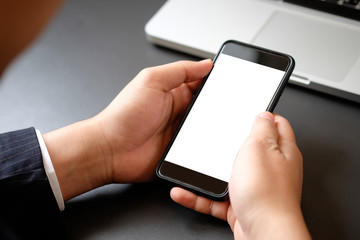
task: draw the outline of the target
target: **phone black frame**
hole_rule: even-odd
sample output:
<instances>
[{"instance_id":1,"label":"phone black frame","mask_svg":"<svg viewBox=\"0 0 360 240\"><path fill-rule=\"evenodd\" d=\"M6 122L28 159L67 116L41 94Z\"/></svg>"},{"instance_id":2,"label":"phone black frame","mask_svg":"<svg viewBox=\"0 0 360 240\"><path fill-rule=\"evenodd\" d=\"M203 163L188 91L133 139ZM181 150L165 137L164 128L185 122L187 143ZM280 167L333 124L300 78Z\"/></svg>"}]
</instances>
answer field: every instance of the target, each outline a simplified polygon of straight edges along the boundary
<instances>
[{"instance_id":1,"label":"phone black frame","mask_svg":"<svg viewBox=\"0 0 360 240\"><path fill-rule=\"evenodd\" d=\"M222 201L228 198L228 183L223 181L178 165L172 163L165 160L168 153L179 132L208 78L212 71L206 76L187 109L182 120L171 139L158 165L157 166L156 173L158 177L186 189L214 200ZM229 40L223 43L219 51L213 61L215 66L218 56L223 53L239 58L274 68L285 71L284 75L266 110L266 111L273 112L290 77L295 66L295 60L289 55L249 44L233 40Z\"/></svg>"}]
</instances>

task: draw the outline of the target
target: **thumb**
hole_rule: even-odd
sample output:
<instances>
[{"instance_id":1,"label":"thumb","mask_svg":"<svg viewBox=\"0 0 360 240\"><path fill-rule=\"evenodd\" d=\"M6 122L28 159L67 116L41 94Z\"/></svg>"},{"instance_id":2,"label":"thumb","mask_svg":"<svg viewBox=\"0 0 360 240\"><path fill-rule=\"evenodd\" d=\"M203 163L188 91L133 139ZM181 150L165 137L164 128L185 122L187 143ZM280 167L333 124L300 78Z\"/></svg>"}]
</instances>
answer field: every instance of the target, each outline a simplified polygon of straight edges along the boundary
<instances>
[{"instance_id":1,"label":"thumb","mask_svg":"<svg viewBox=\"0 0 360 240\"><path fill-rule=\"evenodd\" d=\"M268 157L269 149L273 148L273 146L277 146L277 142L279 135L278 131L275 124L275 117L272 113L268 112L261 112L256 118L253 124L250 134L241 147L235 160L234 165L232 170L232 174L230 182L230 194L231 192L231 182L243 182L242 179L246 179L244 176L248 175L248 171L258 164L261 159L265 159ZM251 179L251 176L248 178Z\"/></svg>"},{"instance_id":2,"label":"thumb","mask_svg":"<svg viewBox=\"0 0 360 240\"><path fill-rule=\"evenodd\" d=\"M249 138L253 138L260 141L265 140L270 140L270 142L277 143L277 142L279 135L278 130L275 124L275 117L272 113L268 112L263 112L258 115L253 124L253 125Z\"/></svg>"}]
</instances>

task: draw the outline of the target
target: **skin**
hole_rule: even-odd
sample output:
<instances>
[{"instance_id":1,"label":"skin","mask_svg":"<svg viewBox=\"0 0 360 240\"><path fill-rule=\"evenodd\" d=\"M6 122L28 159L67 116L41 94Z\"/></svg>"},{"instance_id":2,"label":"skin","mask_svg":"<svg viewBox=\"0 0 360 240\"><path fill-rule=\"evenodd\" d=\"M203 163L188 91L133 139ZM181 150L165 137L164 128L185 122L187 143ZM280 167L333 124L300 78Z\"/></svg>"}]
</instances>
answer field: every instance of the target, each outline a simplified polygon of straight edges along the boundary
<instances>
[{"instance_id":1,"label":"skin","mask_svg":"<svg viewBox=\"0 0 360 240\"><path fill-rule=\"evenodd\" d=\"M106 109L93 118L48 133L43 136L57 174L64 199L66 200L97 187L113 182L123 183L128 182L139 182L151 180L154 176L156 166L162 154L192 97L195 90L212 67L211 59L199 62L184 61L146 69L140 72L120 93Z\"/></svg>"},{"instance_id":2,"label":"skin","mask_svg":"<svg viewBox=\"0 0 360 240\"><path fill-rule=\"evenodd\" d=\"M174 201L187 207L195 210L227 221L234 232L235 239L311 239L303 218L300 206L302 186L302 156L297 146L294 133L288 121L279 115L274 115L268 112L263 112L256 118L250 135L240 149L234 164L229 185L230 202L216 202L196 195L183 189L177 188L172 189L171 196Z\"/></svg>"},{"instance_id":3,"label":"skin","mask_svg":"<svg viewBox=\"0 0 360 240\"><path fill-rule=\"evenodd\" d=\"M107 108L92 118L72 124L45 134L43 136L54 166L64 200L66 201L78 195L103 185L114 182L121 183L149 181L153 179L156 166L163 152L192 97L204 76L208 74L212 66L211 59L199 62L182 61L161 66L144 69L125 87ZM173 188L170 195L174 201L195 210L227 221L234 232L235 239L310 239L300 208L302 180L302 157L296 143L293 131L287 120L280 116L265 112L260 114L255 120L252 132L241 148L235 162L229 186L230 202L216 202L196 195L180 188ZM61 0L36 0L32 1L4 0L0 2L0 31L4 37L0 38L0 75L10 64L34 39L38 35L61 4Z\"/></svg>"}]
</instances>

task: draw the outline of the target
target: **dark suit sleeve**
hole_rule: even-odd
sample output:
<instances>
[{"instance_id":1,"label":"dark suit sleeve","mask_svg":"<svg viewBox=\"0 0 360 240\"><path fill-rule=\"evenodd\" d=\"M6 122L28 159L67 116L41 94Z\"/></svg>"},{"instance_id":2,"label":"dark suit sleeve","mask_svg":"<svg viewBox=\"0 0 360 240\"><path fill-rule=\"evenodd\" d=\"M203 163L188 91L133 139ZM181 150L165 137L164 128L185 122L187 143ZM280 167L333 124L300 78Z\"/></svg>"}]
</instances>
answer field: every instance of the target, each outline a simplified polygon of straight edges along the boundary
<instances>
[{"instance_id":1,"label":"dark suit sleeve","mask_svg":"<svg viewBox=\"0 0 360 240\"><path fill-rule=\"evenodd\" d=\"M61 231L61 221L60 212L45 172L40 148L34 127L22 130L0 134L0 232L0 239L28 239L34 237L34 239L45 238L51 239L56 238L51 234Z\"/></svg>"}]
</instances>

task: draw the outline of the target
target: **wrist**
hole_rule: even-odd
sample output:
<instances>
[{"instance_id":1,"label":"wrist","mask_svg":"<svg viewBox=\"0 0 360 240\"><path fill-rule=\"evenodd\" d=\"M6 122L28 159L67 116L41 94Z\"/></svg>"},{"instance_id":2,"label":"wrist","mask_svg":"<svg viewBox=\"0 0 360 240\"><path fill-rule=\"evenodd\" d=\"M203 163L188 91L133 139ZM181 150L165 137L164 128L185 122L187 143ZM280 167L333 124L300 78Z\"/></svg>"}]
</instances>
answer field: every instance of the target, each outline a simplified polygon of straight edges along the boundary
<instances>
[{"instance_id":1,"label":"wrist","mask_svg":"<svg viewBox=\"0 0 360 240\"><path fill-rule=\"evenodd\" d=\"M264 208L254 212L252 214L250 223L246 225L245 229L246 235L248 235L250 240L251 239L311 239L310 235L307 229L301 210L300 206L293 206L289 208L287 207L283 207L268 209Z\"/></svg>"},{"instance_id":2,"label":"wrist","mask_svg":"<svg viewBox=\"0 0 360 240\"><path fill-rule=\"evenodd\" d=\"M100 186L109 183L109 175L108 170L110 169L106 162L107 157L104 153L103 148L100 143L101 139L97 125L93 119L88 119L45 134L43 136L45 142L49 152L60 186L63 197L65 201L76 196Z\"/></svg>"}]
</instances>

